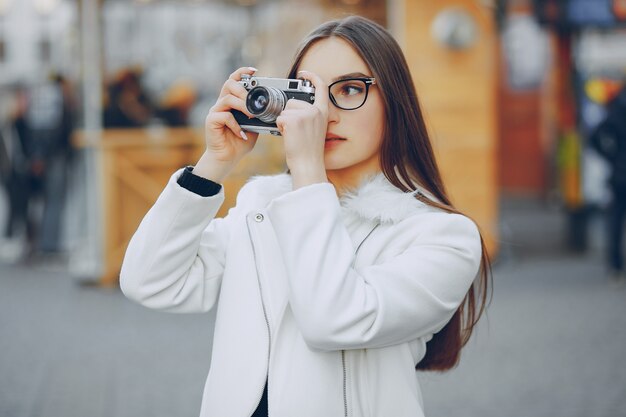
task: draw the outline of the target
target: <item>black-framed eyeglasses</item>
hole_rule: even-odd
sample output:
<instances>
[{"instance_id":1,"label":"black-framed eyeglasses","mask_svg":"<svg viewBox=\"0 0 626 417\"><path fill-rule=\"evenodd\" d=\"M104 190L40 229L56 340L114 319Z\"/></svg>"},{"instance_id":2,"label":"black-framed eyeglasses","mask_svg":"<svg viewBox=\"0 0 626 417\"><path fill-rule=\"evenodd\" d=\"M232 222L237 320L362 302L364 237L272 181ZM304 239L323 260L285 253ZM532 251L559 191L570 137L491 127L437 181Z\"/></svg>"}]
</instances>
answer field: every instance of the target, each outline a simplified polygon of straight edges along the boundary
<instances>
[{"instance_id":1,"label":"black-framed eyeglasses","mask_svg":"<svg viewBox=\"0 0 626 417\"><path fill-rule=\"evenodd\" d=\"M370 86L376 83L375 78L350 78L336 81L329 85L329 96L332 103L337 107L344 110L354 110L359 108L364 105L367 99Z\"/></svg>"}]
</instances>

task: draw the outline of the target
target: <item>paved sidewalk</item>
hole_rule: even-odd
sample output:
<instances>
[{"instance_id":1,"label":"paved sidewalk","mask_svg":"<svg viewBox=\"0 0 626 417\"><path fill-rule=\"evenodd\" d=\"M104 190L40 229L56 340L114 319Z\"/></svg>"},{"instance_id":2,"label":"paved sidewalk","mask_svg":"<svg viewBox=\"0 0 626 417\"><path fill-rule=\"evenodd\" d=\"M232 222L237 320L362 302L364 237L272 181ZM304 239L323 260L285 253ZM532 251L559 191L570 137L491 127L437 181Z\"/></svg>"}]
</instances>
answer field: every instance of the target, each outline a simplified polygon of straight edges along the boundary
<instances>
[{"instance_id":1,"label":"paved sidewalk","mask_svg":"<svg viewBox=\"0 0 626 417\"><path fill-rule=\"evenodd\" d=\"M502 253L496 265L494 298L488 314L465 351L460 366L447 374L422 374L427 417L626 417L626 285L616 286L607 281L597 247L583 256L569 254L562 250L563 219L558 210L533 202L519 201L502 206ZM60 268L50 269L0 266L0 417L193 417L198 415L203 384L209 365L212 315L178 315L150 311L127 301L119 291L81 287Z\"/></svg>"}]
</instances>

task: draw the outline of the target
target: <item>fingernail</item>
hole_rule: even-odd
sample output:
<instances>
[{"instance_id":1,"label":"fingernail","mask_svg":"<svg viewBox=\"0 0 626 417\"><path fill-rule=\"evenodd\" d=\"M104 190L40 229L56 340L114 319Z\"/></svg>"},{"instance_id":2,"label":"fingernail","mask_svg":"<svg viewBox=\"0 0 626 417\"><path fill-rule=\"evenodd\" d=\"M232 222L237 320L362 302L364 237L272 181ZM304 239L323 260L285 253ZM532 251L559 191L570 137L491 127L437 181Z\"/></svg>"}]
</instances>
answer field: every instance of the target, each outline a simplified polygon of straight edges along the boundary
<instances>
[{"instance_id":1,"label":"fingernail","mask_svg":"<svg viewBox=\"0 0 626 417\"><path fill-rule=\"evenodd\" d=\"M256 72L259 70L254 67L248 67L248 69L254 72Z\"/></svg>"},{"instance_id":2,"label":"fingernail","mask_svg":"<svg viewBox=\"0 0 626 417\"><path fill-rule=\"evenodd\" d=\"M300 74L298 73L309 72L305 70L301 70L296 73Z\"/></svg>"},{"instance_id":3,"label":"fingernail","mask_svg":"<svg viewBox=\"0 0 626 417\"><path fill-rule=\"evenodd\" d=\"M243 140L247 141L248 139L248 138L245 132L242 130L240 133L240 134L243 139Z\"/></svg>"}]
</instances>

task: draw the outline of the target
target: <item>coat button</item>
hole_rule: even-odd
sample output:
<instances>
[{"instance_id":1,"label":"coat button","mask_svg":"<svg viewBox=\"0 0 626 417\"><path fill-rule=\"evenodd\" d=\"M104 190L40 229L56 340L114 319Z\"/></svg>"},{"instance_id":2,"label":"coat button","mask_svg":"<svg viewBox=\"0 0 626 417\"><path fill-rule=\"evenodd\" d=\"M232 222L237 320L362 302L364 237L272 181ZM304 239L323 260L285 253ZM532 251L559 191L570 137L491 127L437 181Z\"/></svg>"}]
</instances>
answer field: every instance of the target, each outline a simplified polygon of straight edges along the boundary
<instances>
[{"instance_id":1,"label":"coat button","mask_svg":"<svg viewBox=\"0 0 626 417\"><path fill-rule=\"evenodd\" d=\"M257 213L254 218L256 222L262 222L264 220L264 216L260 213Z\"/></svg>"}]
</instances>

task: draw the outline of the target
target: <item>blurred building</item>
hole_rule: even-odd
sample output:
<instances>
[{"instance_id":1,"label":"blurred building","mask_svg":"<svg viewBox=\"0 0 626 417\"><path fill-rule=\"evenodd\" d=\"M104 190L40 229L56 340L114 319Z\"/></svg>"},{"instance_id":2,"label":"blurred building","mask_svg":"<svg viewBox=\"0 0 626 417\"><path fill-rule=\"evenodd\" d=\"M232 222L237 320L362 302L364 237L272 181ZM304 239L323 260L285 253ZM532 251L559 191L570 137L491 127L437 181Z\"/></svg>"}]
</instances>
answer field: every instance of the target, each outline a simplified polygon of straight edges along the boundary
<instances>
[{"instance_id":1,"label":"blurred building","mask_svg":"<svg viewBox=\"0 0 626 417\"><path fill-rule=\"evenodd\" d=\"M500 178L503 191L514 194L544 196L557 192L574 205L589 200L598 204L604 200L602 181L598 181L604 170L593 155L585 153L585 137L602 117L604 104L624 81L626 64L626 37L624 11L620 1L598 0L542 1L518 0L501 2L501 47L499 100L501 104L500 119ZM565 131L576 131L580 157L576 157L580 164L575 173L568 169L566 184L561 181L563 156L562 137Z\"/></svg>"},{"instance_id":2,"label":"blurred building","mask_svg":"<svg viewBox=\"0 0 626 417\"><path fill-rule=\"evenodd\" d=\"M605 208L610 200L607 184L608 166L587 144L589 135L605 115L605 106L619 90L626 80L626 4L618 0L573 0L561 1L539 0L500 1L499 24L502 32L499 93L499 163L501 192L506 194L547 198L562 206L569 225L566 240L568 247L583 251L587 246L587 230L589 217L594 208Z\"/></svg>"},{"instance_id":3,"label":"blurred building","mask_svg":"<svg viewBox=\"0 0 626 417\"><path fill-rule=\"evenodd\" d=\"M80 68L76 65L78 56L79 37L76 2L69 0L0 0L0 85L18 82L26 83L35 82L46 76L51 72L61 72L73 78L78 77Z\"/></svg>"}]
</instances>

